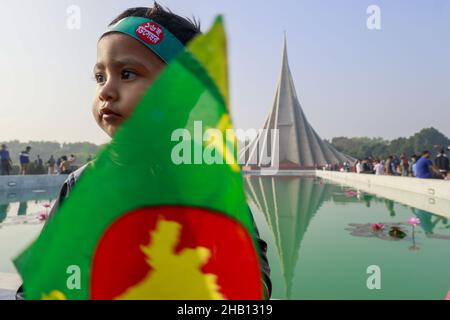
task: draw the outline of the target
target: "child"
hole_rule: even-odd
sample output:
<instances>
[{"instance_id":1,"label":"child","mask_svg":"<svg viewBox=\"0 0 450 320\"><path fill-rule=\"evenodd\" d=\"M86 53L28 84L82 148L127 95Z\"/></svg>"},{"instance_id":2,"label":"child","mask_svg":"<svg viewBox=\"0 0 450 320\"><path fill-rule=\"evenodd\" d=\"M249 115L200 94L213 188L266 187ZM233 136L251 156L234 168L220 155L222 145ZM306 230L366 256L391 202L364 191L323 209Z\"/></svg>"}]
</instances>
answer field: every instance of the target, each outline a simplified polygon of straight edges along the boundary
<instances>
[{"instance_id":1,"label":"child","mask_svg":"<svg viewBox=\"0 0 450 320\"><path fill-rule=\"evenodd\" d=\"M131 114L141 98L165 66L191 40L200 32L199 25L164 9L156 3L153 8L136 8L128 9L111 22L109 31L101 36L97 48L97 62L94 68L94 75L97 85L92 107L93 116L98 124L109 136L113 136L117 129ZM159 38L153 34L146 33L149 37L142 41L135 31L137 26L132 24L134 19L129 17L138 17L152 20L152 24L158 30L159 26L164 28L164 38ZM266 243L260 239L256 229L261 254L260 261L263 277L262 281L266 296L270 297L271 292L270 271L266 255L267 247ZM49 215L52 216L58 207L69 195L71 190L87 165L70 174L62 188L59 196ZM161 45L159 51L147 45L148 41L156 43L167 41L167 44ZM126 33L127 23L134 33L130 34ZM146 30L142 30L144 35Z\"/></svg>"}]
</instances>

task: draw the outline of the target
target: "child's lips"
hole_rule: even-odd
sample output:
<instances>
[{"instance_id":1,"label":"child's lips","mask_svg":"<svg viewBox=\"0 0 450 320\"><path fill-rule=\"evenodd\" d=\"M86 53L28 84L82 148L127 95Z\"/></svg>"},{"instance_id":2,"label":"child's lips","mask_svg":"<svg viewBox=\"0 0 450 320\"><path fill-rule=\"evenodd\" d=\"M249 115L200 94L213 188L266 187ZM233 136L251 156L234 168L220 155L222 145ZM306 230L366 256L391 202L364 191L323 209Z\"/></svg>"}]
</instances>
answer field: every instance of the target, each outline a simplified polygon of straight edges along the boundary
<instances>
[{"instance_id":1,"label":"child's lips","mask_svg":"<svg viewBox=\"0 0 450 320\"><path fill-rule=\"evenodd\" d=\"M106 122L114 124L122 121L123 118L119 115L115 114L103 114L102 116L102 120L104 120Z\"/></svg>"},{"instance_id":2,"label":"child's lips","mask_svg":"<svg viewBox=\"0 0 450 320\"><path fill-rule=\"evenodd\" d=\"M100 115L101 119L109 123L116 123L122 121L123 117L119 114L115 112L108 108L102 108L100 111Z\"/></svg>"}]
</instances>

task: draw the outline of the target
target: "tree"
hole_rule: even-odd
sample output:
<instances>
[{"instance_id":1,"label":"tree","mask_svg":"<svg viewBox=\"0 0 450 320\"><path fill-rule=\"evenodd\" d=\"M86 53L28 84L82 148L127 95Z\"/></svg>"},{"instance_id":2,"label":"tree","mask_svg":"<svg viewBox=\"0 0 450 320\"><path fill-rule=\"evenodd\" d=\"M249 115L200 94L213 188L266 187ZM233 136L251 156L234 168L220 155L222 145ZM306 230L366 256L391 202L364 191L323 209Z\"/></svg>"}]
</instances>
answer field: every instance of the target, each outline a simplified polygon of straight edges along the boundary
<instances>
[{"instance_id":1,"label":"tree","mask_svg":"<svg viewBox=\"0 0 450 320\"><path fill-rule=\"evenodd\" d=\"M402 137L389 141L379 138L357 137L350 138L346 137L336 137L331 140L332 145L338 150L359 159L370 157L382 159L386 159L390 155L399 155L403 153L409 156L420 153L425 150L433 151L438 151L436 149L448 146L450 142L449 138L434 128L433 127L423 129L419 132L408 138Z\"/></svg>"}]
</instances>

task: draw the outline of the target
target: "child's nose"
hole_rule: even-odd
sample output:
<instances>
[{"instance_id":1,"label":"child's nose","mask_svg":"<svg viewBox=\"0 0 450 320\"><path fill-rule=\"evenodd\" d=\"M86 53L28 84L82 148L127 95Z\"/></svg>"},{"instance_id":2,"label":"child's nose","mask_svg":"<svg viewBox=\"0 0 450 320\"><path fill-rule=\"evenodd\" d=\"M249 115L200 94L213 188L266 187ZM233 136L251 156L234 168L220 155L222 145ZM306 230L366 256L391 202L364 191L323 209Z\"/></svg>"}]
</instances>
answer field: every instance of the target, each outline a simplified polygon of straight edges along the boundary
<instances>
[{"instance_id":1,"label":"child's nose","mask_svg":"<svg viewBox=\"0 0 450 320\"><path fill-rule=\"evenodd\" d=\"M101 89L99 93L99 99L102 101L114 101L118 99L118 91L114 81L112 80L108 80L101 88Z\"/></svg>"}]
</instances>

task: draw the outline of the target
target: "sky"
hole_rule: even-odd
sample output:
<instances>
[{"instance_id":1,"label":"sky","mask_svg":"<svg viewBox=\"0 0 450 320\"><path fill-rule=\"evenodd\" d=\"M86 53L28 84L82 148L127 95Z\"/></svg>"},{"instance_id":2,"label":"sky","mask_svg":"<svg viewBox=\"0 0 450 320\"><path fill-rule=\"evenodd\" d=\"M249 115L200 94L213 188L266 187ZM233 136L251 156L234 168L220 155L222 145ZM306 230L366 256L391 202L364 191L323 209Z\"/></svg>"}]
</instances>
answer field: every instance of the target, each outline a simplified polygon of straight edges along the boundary
<instances>
[{"instance_id":1,"label":"sky","mask_svg":"<svg viewBox=\"0 0 450 320\"><path fill-rule=\"evenodd\" d=\"M250 0L160 0L160 4L183 16L196 17L201 21L203 32L209 28L217 14L224 14L229 44L231 107L235 127L245 129L261 127L272 106L281 63L282 35L286 30L289 61L300 103L309 121L322 138L329 139L338 136L366 136L392 139L401 136L409 136L423 128L432 126L449 136L450 78L450 1L446 0L286 0L272 1ZM0 37L0 67L3 75L0 79L0 141L17 139L21 141L44 140L63 142L89 141L100 144L110 139L97 126L90 112L95 85L92 72L96 57L96 43L110 21L127 8L138 6L153 6L153 0L17 0L1 2ZM371 4L380 7L380 30L370 30L367 26L367 9ZM74 4L80 11L80 29L71 29L66 26L71 13L66 11Z\"/></svg>"}]
</instances>

